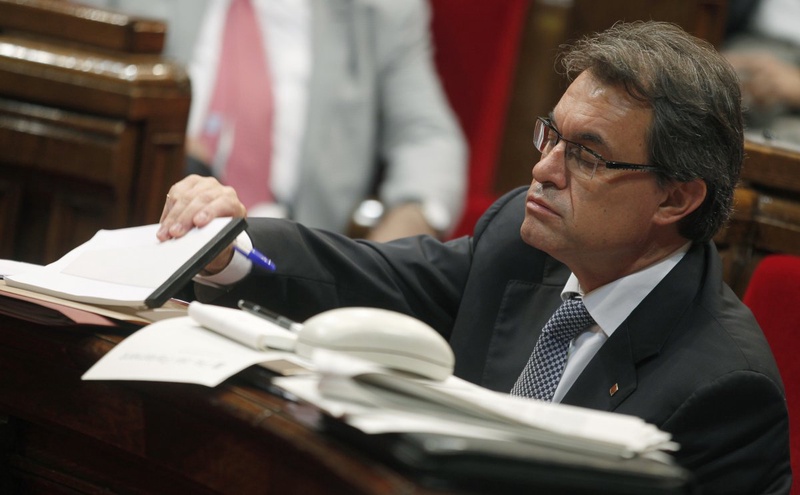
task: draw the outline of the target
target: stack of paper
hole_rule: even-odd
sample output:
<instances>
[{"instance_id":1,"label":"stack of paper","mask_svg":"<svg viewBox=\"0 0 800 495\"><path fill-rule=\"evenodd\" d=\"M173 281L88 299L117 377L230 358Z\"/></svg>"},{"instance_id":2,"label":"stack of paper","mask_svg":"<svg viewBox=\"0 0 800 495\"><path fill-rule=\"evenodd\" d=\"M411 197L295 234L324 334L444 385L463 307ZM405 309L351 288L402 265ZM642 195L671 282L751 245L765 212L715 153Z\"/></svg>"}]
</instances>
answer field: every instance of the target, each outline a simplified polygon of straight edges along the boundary
<instances>
[{"instance_id":1,"label":"stack of paper","mask_svg":"<svg viewBox=\"0 0 800 495\"><path fill-rule=\"evenodd\" d=\"M343 360L331 354L321 353L315 356L316 375L279 378L275 379L275 384L287 391L316 405L330 414L367 433L395 433L404 432L433 433L516 442L528 442L560 449L623 458L676 450L678 445L670 441L670 435L636 417L522 398L492 391L453 377L442 383L395 373L364 363L355 363L351 359Z\"/></svg>"}]
</instances>

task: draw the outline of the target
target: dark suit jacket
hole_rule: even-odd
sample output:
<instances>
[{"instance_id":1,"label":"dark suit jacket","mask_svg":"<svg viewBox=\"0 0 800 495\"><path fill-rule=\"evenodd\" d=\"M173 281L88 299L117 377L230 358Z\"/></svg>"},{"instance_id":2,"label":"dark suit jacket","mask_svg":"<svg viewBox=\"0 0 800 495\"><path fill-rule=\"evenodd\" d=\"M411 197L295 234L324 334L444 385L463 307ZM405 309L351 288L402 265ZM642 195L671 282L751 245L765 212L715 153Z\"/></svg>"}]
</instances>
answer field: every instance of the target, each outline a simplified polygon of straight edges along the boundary
<instances>
[{"instance_id":1,"label":"dark suit jacket","mask_svg":"<svg viewBox=\"0 0 800 495\"><path fill-rule=\"evenodd\" d=\"M712 243L693 245L683 259L614 332L565 396L563 403L638 416L672 434L681 447L675 459L694 473L704 493L787 493L792 479L789 464L788 419L782 383L768 345L753 316L722 281L720 260ZM479 221L473 238L460 238L443 244L424 236L379 245L307 229L289 222L270 220L252 221L249 232L256 246L275 259L279 270L274 274L255 272L216 302L230 305L243 295L298 320L332 307L361 305L385 307L413 315L430 324L448 338L456 356L456 375L494 390L509 391L527 361L543 325L560 303L560 292L570 272L566 266L521 241L519 230L524 214L525 190L516 190L497 201Z\"/></svg>"}]
</instances>

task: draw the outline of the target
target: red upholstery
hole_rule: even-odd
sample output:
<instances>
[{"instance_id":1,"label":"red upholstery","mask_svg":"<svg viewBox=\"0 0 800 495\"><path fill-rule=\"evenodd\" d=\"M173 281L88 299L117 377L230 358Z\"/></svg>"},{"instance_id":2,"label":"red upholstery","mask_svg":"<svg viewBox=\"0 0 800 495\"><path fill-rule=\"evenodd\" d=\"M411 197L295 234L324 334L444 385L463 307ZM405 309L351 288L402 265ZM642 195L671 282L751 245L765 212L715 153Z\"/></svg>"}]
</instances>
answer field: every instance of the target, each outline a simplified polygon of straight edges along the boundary
<instances>
[{"instance_id":1,"label":"red upholstery","mask_svg":"<svg viewBox=\"0 0 800 495\"><path fill-rule=\"evenodd\" d=\"M435 49L435 60L445 91L466 135L470 151L468 192L465 213L454 235L471 234L476 220L496 198L493 188L496 165L499 154L508 103L517 61L518 47L530 0L430 0L432 11L432 30Z\"/></svg>"},{"instance_id":2,"label":"red upholstery","mask_svg":"<svg viewBox=\"0 0 800 495\"><path fill-rule=\"evenodd\" d=\"M745 303L753 312L772 348L785 386L790 419L791 451L793 473L795 477L800 476L800 360L798 356L800 352L800 257L788 255L772 255L764 258L754 271L743 299ZM800 482L794 481L791 494L800 495Z\"/></svg>"}]
</instances>

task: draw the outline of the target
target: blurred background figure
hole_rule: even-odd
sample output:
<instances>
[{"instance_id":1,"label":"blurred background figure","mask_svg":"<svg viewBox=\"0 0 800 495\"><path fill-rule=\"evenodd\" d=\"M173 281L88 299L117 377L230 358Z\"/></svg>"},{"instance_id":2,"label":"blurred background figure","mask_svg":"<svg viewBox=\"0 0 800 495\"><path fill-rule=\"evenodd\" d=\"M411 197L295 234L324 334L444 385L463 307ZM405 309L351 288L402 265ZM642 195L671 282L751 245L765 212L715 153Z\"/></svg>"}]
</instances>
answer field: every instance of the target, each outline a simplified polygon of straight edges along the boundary
<instances>
[{"instance_id":1,"label":"blurred background figure","mask_svg":"<svg viewBox=\"0 0 800 495\"><path fill-rule=\"evenodd\" d=\"M194 92L187 136L188 173L214 175L237 189L252 216L284 216L312 226L382 241L425 232L446 238L462 214L467 178L466 142L444 93L433 64L428 0L377 1L351 0L84 0L85 3L168 21L169 28L165 54L187 64ZM373 196L380 201L362 203Z\"/></svg>"},{"instance_id":2,"label":"blurred background figure","mask_svg":"<svg viewBox=\"0 0 800 495\"><path fill-rule=\"evenodd\" d=\"M800 143L800 3L796 0L730 0L726 40L723 51L740 75L747 122L750 134L760 138Z\"/></svg>"}]
</instances>

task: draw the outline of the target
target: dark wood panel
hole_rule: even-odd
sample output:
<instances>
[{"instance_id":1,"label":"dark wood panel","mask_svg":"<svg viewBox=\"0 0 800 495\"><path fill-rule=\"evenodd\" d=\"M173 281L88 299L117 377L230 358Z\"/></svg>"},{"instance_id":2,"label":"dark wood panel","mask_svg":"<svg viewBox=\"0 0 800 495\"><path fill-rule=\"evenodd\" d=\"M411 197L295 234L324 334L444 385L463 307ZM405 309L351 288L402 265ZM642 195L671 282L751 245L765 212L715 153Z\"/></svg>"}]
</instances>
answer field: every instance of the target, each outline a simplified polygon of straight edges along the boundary
<instances>
[{"instance_id":1,"label":"dark wood panel","mask_svg":"<svg viewBox=\"0 0 800 495\"><path fill-rule=\"evenodd\" d=\"M0 183L2 187L2 200L12 206L0 226L3 257L38 263L50 263L100 230L158 222L168 188L183 176L185 132L191 96L189 80L184 68L159 56L163 40L155 42L156 24L68 2L37 0L0 0Z\"/></svg>"},{"instance_id":2,"label":"dark wood panel","mask_svg":"<svg viewBox=\"0 0 800 495\"><path fill-rule=\"evenodd\" d=\"M730 223L715 239L723 256L726 280L736 293L743 297L752 273L758 263L764 256L775 253L800 255L800 166L800 152L747 141L745 146L746 154L742 175L742 181L736 192L735 211Z\"/></svg>"},{"instance_id":3,"label":"dark wood panel","mask_svg":"<svg viewBox=\"0 0 800 495\"><path fill-rule=\"evenodd\" d=\"M7 211L9 238L14 239L6 257L32 262L53 261L69 249L85 241L99 229L121 227L133 222L132 201L134 190L132 185L137 176L135 169L135 143L139 140L136 128L119 119L111 119L0 98L0 176L16 190L16 208Z\"/></svg>"},{"instance_id":4,"label":"dark wood panel","mask_svg":"<svg viewBox=\"0 0 800 495\"><path fill-rule=\"evenodd\" d=\"M3 213L0 217L0 258L10 259L13 255L18 217L17 213L20 208L20 186L15 182L8 180L0 179L0 209Z\"/></svg>"},{"instance_id":5,"label":"dark wood panel","mask_svg":"<svg viewBox=\"0 0 800 495\"><path fill-rule=\"evenodd\" d=\"M746 183L765 188L770 188L787 193L800 193L800 165L798 165L798 158L800 152L794 150L748 141L746 148L746 162L747 166L742 169L742 180Z\"/></svg>"},{"instance_id":6,"label":"dark wood panel","mask_svg":"<svg viewBox=\"0 0 800 495\"><path fill-rule=\"evenodd\" d=\"M34 170L38 173L55 173L112 187L130 182L133 168L132 147L138 136L125 137L125 133L135 132L135 128L130 127L126 121L118 118L109 118L0 97L0 158L3 162L12 164L26 170Z\"/></svg>"}]
</instances>

